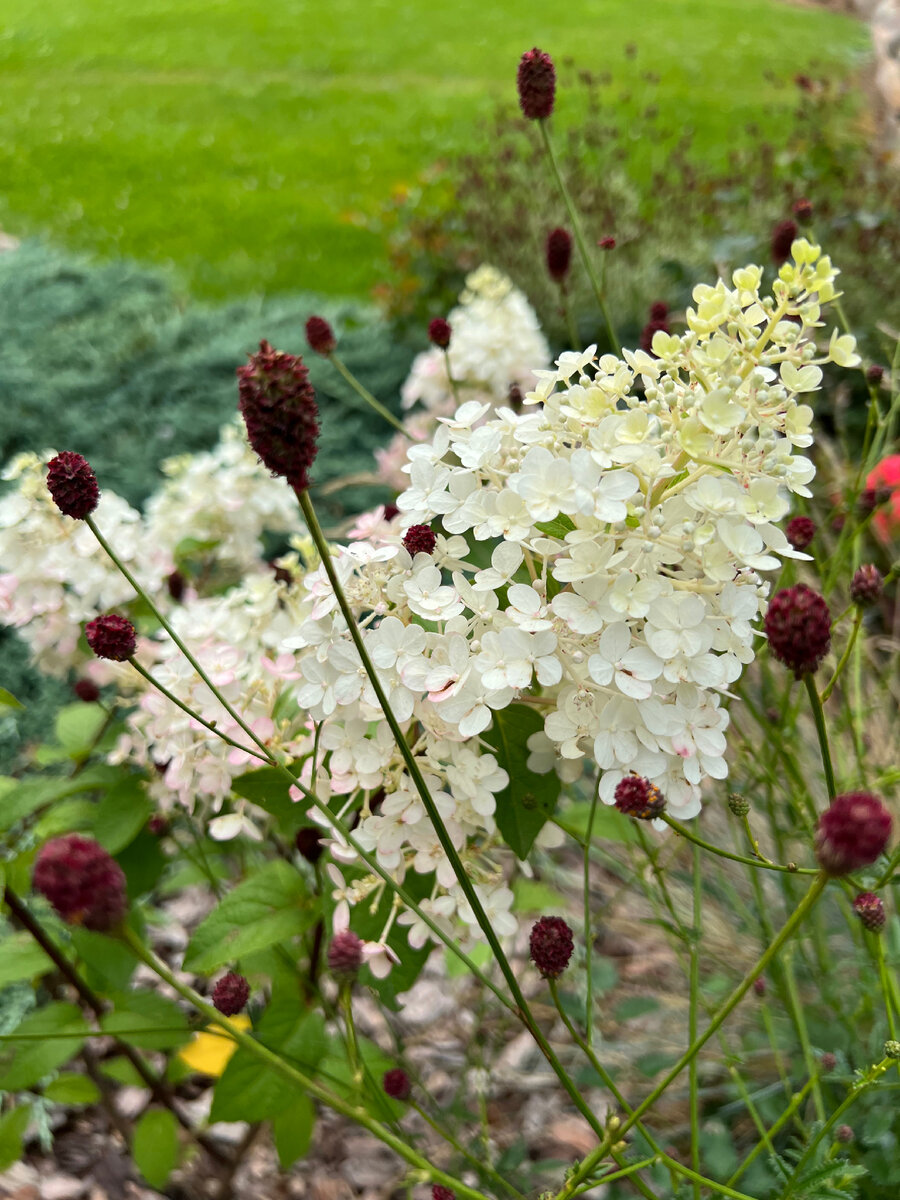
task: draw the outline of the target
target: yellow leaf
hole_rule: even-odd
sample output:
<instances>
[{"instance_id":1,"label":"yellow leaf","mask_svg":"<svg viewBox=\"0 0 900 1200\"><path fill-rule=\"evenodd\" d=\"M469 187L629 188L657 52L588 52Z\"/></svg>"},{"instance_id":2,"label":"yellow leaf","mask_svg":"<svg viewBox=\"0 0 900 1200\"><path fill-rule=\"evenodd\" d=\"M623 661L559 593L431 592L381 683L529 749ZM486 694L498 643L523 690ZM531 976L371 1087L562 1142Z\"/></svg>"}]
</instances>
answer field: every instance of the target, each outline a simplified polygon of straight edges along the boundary
<instances>
[{"instance_id":1,"label":"yellow leaf","mask_svg":"<svg viewBox=\"0 0 900 1200\"><path fill-rule=\"evenodd\" d=\"M192 1041L179 1052L179 1057L190 1067L197 1072L214 1077L219 1077L224 1071L227 1064L237 1047L236 1042L226 1031L216 1025L209 1025L206 1031L196 1034ZM248 1016L238 1015L232 1018L233 1023L243 1030L249 1029L252 1025Z\"/></svg>"}]
</instances>

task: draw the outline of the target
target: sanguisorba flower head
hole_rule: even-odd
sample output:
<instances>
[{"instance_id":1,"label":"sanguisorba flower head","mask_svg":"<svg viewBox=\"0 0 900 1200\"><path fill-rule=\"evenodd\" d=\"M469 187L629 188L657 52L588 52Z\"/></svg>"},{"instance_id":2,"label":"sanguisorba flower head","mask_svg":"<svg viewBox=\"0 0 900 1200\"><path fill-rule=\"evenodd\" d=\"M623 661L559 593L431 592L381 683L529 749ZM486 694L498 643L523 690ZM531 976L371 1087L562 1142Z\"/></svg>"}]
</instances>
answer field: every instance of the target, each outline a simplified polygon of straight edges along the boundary
<instances>
[{"instance_id":1,"label":"sanguisorba flower head","mask_svg":"<svg viewBox=\"0 0 900 1200\"><path fill-rule=\"evenodd\" d=\"M277 351L264 339L257 354L249 356L248 364L237 369L239 384L239 408L245 423L250 443L265 466L275 475L283 476L296 491L304 491L310 484L309 471L316 456L319 425L315 393L308 379L308 371L300 357Z\"/></svg>"},{"instance_id":2,"label":"sanguisorba flower head","mask_svg":"<svg viewBox=\"0 0 900 1200\"><path fill-rule=\"evenodd\" d=\"M816 532L816 526L812 519L804 515L798 515L790 519L785 528L785 535L795 550L803 551L812 543Z\"/></svg>"},{"instance_id":3,"label":"sanguisorba flower head","mask_svg":"<svg viewBox=\"0 0 900 1200\"><path fill-rule=\"evenodd\" d=\"M887 847L892 827L891 815L879 797L865 790L838 795L820 817L816 837L816 852L819 863L829 875L839 876L874 863Z\"/></svg>"},{"instance_id":4,"label":"sanguisorba flower head","mask_svg":"<svg viewBox=\"0 0 900 1200\"><path fill-rule=\"evenodd\" d=\"M55 456L48 464L47 487L56 506L63 514L76 519L83 519L95 510L99 500L100 492L94 471L83 456L75 452L63 451Z\"/></svg>"},{"instance_id":5,"label":"sanguisorba flower head","mask_svg":"<svg viewBox=\"0 0 900 1200\"><path fill-rule=\"evenodd\" d=\"M62 919L71 925L80 925L92 931L109 932L121 924L127 909L126 880L120 867L104 848L94 841L77 834L69 834L46 842L36 859L33 875L33 885L50 903Z\"/></svg>"},{"instance_id":6,"label":"sanguisorba flower head","mask_svg":"<svg viewBox=\"0 0 900 1200\"><path fill-rule=\"evenodd\" d=\"M308 344L314 352L324 357L328 357L336 348L336 339L331 325L323 318L316 316L312 316L307 320L305 328Z\"/></svg>"},{"instance_id":7,"label":"sanguisorba flower head","mask_svg":"<svg viewBox=\"0 0 900 1200\"><path fill-rule=\"evenodd\" d=\"M765 630L772 653L776 659L792 669L798 679L817 670L830 648L831 617L827 603L822 596L802 583L778 592L770 603L765 616Z\"/></svg>"},{"instance_id":8,"label":"sanguisorba flower head","mask_svg":"<svg viewBox=\"0 0 900 1200\"><path fill-rule=\"evenodd\" d=\"M574 948L574 942L572 930L562 918L553 916L540 917L533 927L530 936L530 953L533 962L544 977L550 979L557 979L569 964Z\"/></svg>"},{"instance_id":9,"label":"sanguisorba flower head","mask_svg":"<svg viewBox=\"0 0 900 1200\"><path fill-rule=\"evenodd\" d=\"M617 785L614 794L614 806L623 814L642 820L650 820L659 817L665 809L665 800L658 787L647 779L634 774L626 775Z\"/></svg>"},{"instance_id":10,"label":"sanguisorba flower head","mask_svg":"<svg viewBox=\"0 0 900 1200\"><path fill-rule=\"evenodd\" d=\"M360 938L348 928L335 934L329 946L327 954L328 965L331 971L339 980L346 981L352 980L356 975L363 962L363 944Z\"/></svg>"},{"instance_id":11,"label":"sanguisorba flower head","mask_svg":"<svg viewBox=\"0 0 900 1200\"><path fill-rule=\"evenodd\" d=\"M408 1099L411 1093L411 1082L407 1073L401 1068L393 1068L384 1073L383 1080L383 1088L386 1094L393 1099L402 1100Z\"/></svg>"},{"instance_id":12,"label":"sanguisorba flower head","mask_svg":"<svg viewBox=\"0 0 900 1200\"><path fill-rule=\"evenodd\" d=\"M562 283L568 274L571 262L572 248L572 237L564 228L558 227L549 232L546 242L546 262L548 273L555 282Z\"/></svg>"},{"instance_id":13,"label":"sanguisorba flower head","mask_svg":"<svg viewBox=\"0 0 900 1200\"><path fill-rule=\"evenodd\" d=\"M233 1016L240 1012L245 1006L249 997L250 987L246 978L235 972L229 972L217 981L212 993L212 1003L219 1012L226 1016Z\"/></svg>"},{"instance_id":14,"label":"sanguisorba flower head","mask_svg":"<svg viewBox=\"0 0 900 1200\"><path fill-rule=\"evenodd\" d=\"M556 75L553 61L550 55L535 47L522 55L517 72L517 86L519 102L522 113L528 120L539 120L548 118L553 112L555 99Z\"/></svg>"},{"instance_id":15,"label":"sanguisorba flower head","mask_svg":"<svg viewBox=\"0 0 900 1200\"><path fill-rule=\"evenodd\" d=\"M877 932L881 930L885 923L885 914L883 902L880 897L873 893L867 892L856 896L853 902L853 907L863 926L870 931Z\"/></svg>"},{"instance_id":16,"label":"sanguisorba flower head","mask_svg":"<svg viewBox=\"0 0 900 1200\"><path fill-rule=\"evenodd\" d=\"M132 623L126 618L113 614L105 614L89 622L85 628L86 639L91 649L98 657L116 661L125 661L134 654L136 647L136 632Z\"/></svg>"},{"instance_id":17,"label":"sanguisorba flower head","mask_svg":"<svg viewBox=\"0 0 900 1200\"><path fill-rule=\"evenodd\" d=\"M793 243L797 237L798 231L796 223L790 219L786 219L777 223L772 231L771 242L771 252L773 261L776 267L780 267L790 258Z\"/></svg>"},{"instance_id":18,"label":"sanguisorba flower head","mask_svg":"<svg viewBox=\"0 0 900 1200\"><path fill-rule=\"evenodd\" d=\"M430 342L438 348L446 350L450 344L452 333L452 329L450 324L445 318L437 317L429 321L428 332L428 337Z\"/></svg>"},{"instance_id":19,"label":"sanguisorba flower head","mask_svg":"<svg viewBox=\"0 0 900 1200\"><path fill-rule=\"evenodd\" d=\"M879 570L872 564L864 564L857 569L852 578L850 586L850 597L858 607L868 607L877 603L882 594L884 587L884 580Z\"/></svg>"}]
</instances>

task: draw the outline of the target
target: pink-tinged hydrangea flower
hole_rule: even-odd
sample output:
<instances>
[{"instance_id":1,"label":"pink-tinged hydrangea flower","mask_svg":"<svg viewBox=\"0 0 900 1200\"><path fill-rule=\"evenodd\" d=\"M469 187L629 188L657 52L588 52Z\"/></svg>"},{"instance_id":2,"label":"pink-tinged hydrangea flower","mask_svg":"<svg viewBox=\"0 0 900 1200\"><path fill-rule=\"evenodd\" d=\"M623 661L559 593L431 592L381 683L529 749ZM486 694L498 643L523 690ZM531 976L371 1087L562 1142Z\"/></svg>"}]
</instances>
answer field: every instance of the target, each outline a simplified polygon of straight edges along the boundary
<instances>
[{"instance_id":1,"label":"pink-tinged hydrangea flower","mask_svg":"<svg viewBox=\"0 0 900 1200\"><path fill-rule=\"evenodd\" d=\"M33 885L50 903L65 922L99 932L109 932L121 923L127 910L126 881L122 870L108 852L95 841L77 834L70 834L47 841L38 854L33 873Z\"/></svg>"},{"instance_id":2,"label":"pink-tinged hydrangea flower","mask_svg":"<svg viewBox=\"0 0 900 1200\"><path fill-rule=\"evenodd\" d=\"M837 796L819 819L816 840L817 857L823 869L832 875L839 876L874 863L887 847L892 827L892 817L880 798L869 792L857 791Z\"/></svg>"}]
</instances>

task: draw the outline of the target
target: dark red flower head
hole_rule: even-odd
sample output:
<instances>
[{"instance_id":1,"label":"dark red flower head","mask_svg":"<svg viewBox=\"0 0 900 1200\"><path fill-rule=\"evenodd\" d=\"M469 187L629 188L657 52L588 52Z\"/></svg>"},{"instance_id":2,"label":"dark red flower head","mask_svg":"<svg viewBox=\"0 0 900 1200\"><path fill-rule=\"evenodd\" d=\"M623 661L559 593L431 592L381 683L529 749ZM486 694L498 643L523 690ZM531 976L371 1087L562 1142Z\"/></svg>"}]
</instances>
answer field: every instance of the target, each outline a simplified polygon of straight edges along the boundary
<instances>
[{"instance_id":1,"label":"dark red flower head","mask_svg":"<svg viewBox=\"0 0 900 1200\"><path fill-rule=\"evenodd\" d=\"M98 504L100 492L94 471L84 457L74 452L64 451L54 457L48 464L47 485L54 503L63 514L76 519L82 519L90 514Z\"/></svg>"},{"instance_id":2,"label":"dark red flower head","mask_svg":"<svg viewBox=\"0 0 900 1200\"><path fill-rule=\"evenodd\" d=\"M850 596L854 603L860 607L867 607L877 603L882 594L884 586L884 580L879 570L872 564L864 564L857 569L852 578L850 586Z\"/></svg>"},{"instance_id":3,"label":"dark red flower head","mask_svg":"<svg viewBox=\"0 0 900 1200\"><path fill-rule=\"evenodd\" d=\"M552 57L536 47L522 55L517 72L517 87L520 107L523 114L527 119L534 120L546 119L552 114L555 100L556 75Z\"/></svg>"},{"instance_id":4,"label":"dark red flower head","mask_svg":"<svg viewBox=\"0 0 900 1200\"><path fill-rule=\"evenodd\" d=\"M891 816L881 799L869 792L859 791L838 795L820 817L816 837L816 852L819 863L829 875L839 876L874 863L886 848L891 834L892 822Z\"/></svg>"},{"instance_id":5,"label":"dark red flower head","mask_svg":"<svg viewBox=\"0 0 900 1200\"><path fill-rule=\"evenodd\" d=\"M344 930L334 935L328 949L327 958L329 967L333 974L344 979L353 979L362 964L363 958L362 952L363 944L360 938L350 930Z\"/></svg>"},{"instance_id":6,"label":"dark red flower head","mask_svg":"<svg viewBox=\"0 0 900 1200\"><path fill-rule=\"evenodd\" d=\"M383 1088L386 1094L393 1099L402 1100L408 1099L411 1093L411 1082L406 1072L401 1068L393 1068L384 1073L383 1080Z\"/></svg>"},{"instance_id":7,"label":"dark red flower head","mask_svg":"<svg viewBox=\"0 0 900 1200\"><path fill-rule=\"evenodd\" d=\"M121 924L127 909L125 876L117 863L97 842L74 833L50 840L41 849L36 859L33 875L33 887L45 897L65 922L99 932L108 932Z\"/></svg>"},{"instance_id":8,"label":"dark red flower head","mask_svg":"<svg viewBox=\"0 0 900 1200\"><path fill-rule=\"evenodd\" d=\"M656 301L650 307L649 319L641 332L640 341L641 348L647 353L652 353L652 343L655 333L659 331L669 333L668 314L668 307L664 302Z\"/></svg>"},{"instance_id":9,"label":"dark red flower head","mask_svg":"<svg viewBox=\"0 0 900 1200\"><path fill-rule=\"evenodd\" d=\"M87 624L85 628L86 639L91 649L98 657L123 662L134 654L136 647L136 630L129 620L115 614L106 614L98 617Z\"/></svg>"},{"instance_id":10,"label":"dark red flower head","mask_svg":"<svg viewBox=\"0 0 900 1200\"><path fill-rule=\"evenodd\" d=\"M821 1056L820 1063L823 1072L827 1073L833 1071L837 1065L837 1059L834 1053L825 1051Z\"/></svg>"},{"instance_id":11,"label":"dark red flower head","mask_svg":"<svg viewBox=\"0 0 900 1200\"><path fill-rule=\"evenodd\" d=\"M565 279L570 267L572 250L572 239L568 231L563 228L559 227L550 231L547 237L546 246L546 261L548 273L555 282L560 283Z\"/></svg>"},{"instance_id":12,"label":"dark red flower head","mask_svg":"<svg viewBox=\"0 0 900 1200\"><path fill-rule=\"evenodd\" d=\"M561 917L545 916L538 919L532 928L530 935L530 954L535 965L545 978L554 979L561 975L568 965L574 949L573 931Z\"/></svg>"},{"instance_id":13,"label":"dark red flower head","mask_svg":"<svg viewBox=\"0 0 900 1200\"><path fill-rule=\"evenodd\" d=\"M212 992L212 1003L217 1010L224 1015L230 1017L240 1012L246 1005L250 992L250 987L246 978L236 972L230 972L217 981Z\"/></svg>"},{"instance_id":14,"label":"dark red flower head","mask_svg":"<svg viewBox=\"0 0 900 1200\"><path fill-rule=\"evenodd\" d=\"M92 681L85 678L77 680L73 685L73 690L76 696L85 703L92 703L97 701L100 697L100 688Z\"/></svg>"},{"instance_id":15,"label":"dark red flower head","mask_svg":"<svg viewBox=\"0 0 900 1200\"><path fill-rule=\"evenodd\" d=\"M800 515L791 518L785 529L786 536L793 548L799 551L803 551L811 544L816 532L815 523L807 516Z\"/></svg>"},{"instance_id":16,"label":"dark red flower head","mask_svg":"<svg viewBox=\"0 0 900 1200\"><path fill-rule=\"evenodd\" d=\"M245 422L250 443L266 467L275 475L283 476L295 490L304 491L310 484L309 471L316 456L319 422L314 390L308 381L308 372L301 357L275 351L267 341L261 341L259 353L250 356L248 364L237 369L239 384L239 408Z\"/></svg>"},{"instance_id":17,"label":"dark red flower head","mask_svg":"<svg viewBox=\"0 0 900 1200\"><path fill-rule=\"evenodd\" d=\"M792 669L798 679L816 671L829 651L831 621L829 608L823 597L802 583L778 592L770 602L765 618L765 630L772 653L776 659Z\"/></svg>"},{"instance_id":18,"label":"dark red flower head","mask_svg":"<svg viewBox=\"0 0 900 1200\"><path fill-rule=\"evenodd\" d=\"M298 852L309 862L314 864L321 858L324 848L322 830L315 826L303 826L297 832L295 838L295 845Z\"/></svg>"},{"instance_id":19,"label":"dark red flower head","mask_svg":"<svg viewBox=\"0 0 900 1200\"><path fill-rule=\"evenodd\" d=\"M875 932L880 931L885 923L885 913L883 903L880 897L873 893L868 892L857 895L853 902L853 907L864 927L869 930Z\"/></svg>"},{"instance_id":20,"label":"dark red flower head","mask_svg":"<svg viewBox=\"0 0 900 1200\"><path fill-rule=\"evenodd\" d=\"M773 261L776 267L783 265L790 257L792 244L797 237L798 230L795 222L791 219L786 219L777 223L772 231L771 242L771 252Z\"/></svg>"},{"instance_id":21,"label":"dark red flower head","mask_svg":"<svg viewBox=\"0 0 900 1200\"><path fill-rule=\"evenodd\" d=\"M447 349L450 345L452 330L450 323L444 318L438 317L431 320L428 327L428 336L431 343L437 347L443 349Z\"/></svg>"},{"instance_id":22,"label":"dark red flower head","mask_svg":"<svg viewBox=\"0 0 900 1200\"><path fill-rule=\"evenodd\" d=\"M436 1184L432 1186L432 1200L455 1200L455 1191L445 1186Z\"/></svg>"},{"instance_id":23,"label":"dark red flower head","mask_svg":"<svg viewBox=\"0 0 900 1200\"><path fill-rule=\"evenodd\" d=\"M614 803L616 808L625 815L644 820L654 819L662 814L665 808L665 800L658 787L645 778L632 773L622 779L615 788Z\"/></svg>"},{"instance_id":24,"label":"dark red flower head","mask_svg":"<svg viewBox=\"0 0 900 1200\"><path fill-rule=\"evenodd\" d=\"M806 198L801 198L794 202L792 210L794 215L800 222L807 223L811 220L813 212L813 206L810 200Z\"/></svg>"},{"instance_id":25,"label":"dark red flower head","mask_svg":"<svg viewBox=\"0 0 900 1200\"><path fill-rule=\"evenodd\" d=\"M612 236L607 236L598 240L597 245L604 250L610 250L616 247L616 239Z\"/></svg>"},{"instance_id":26,"label":"dark red flower head","mask_svg":"<svg viewBox=\"0 0 900 1200\"><path fill-rule=\"evenodd\" d=\"M311 316L306 323L306 333L308 344L314 352L324 357L328 356L336 349L336 339L331 325L323 318L316 316Z\"/></svg>"},{"instance_id":27,"label":"dark red flower head","mask_svg":"<svg viewBox=\"0 0 900 1200\"><path fill-rule=\"evenodd\" d=\"M871 364L866 370L866 378L868 382L874 386L879 386L885 375L885 368L879 364Z\"/></svg>"},{"instance_id":28,"label":"dark red flower head","mask_svg":"<svg viewBox=\"0 0 900 1200\"><path fill-rule=\"evenodd\" d=\"M767 987L767 983L765 977L759 976L753 982L753 990L758 997L763 997L766 995Z\"/></svg>"},{"instance_id":29,"label":"dark red flower head","mask_svg":"<svg viewBox=\"0 0 900 1200\"><path fill-rule=\"evenodd\" d=\"M403 545L412 557L419 553L433 554L436 543L436 535L428 525L418 524L409 527L403 537Z\"/></svg>"}]
</instances>

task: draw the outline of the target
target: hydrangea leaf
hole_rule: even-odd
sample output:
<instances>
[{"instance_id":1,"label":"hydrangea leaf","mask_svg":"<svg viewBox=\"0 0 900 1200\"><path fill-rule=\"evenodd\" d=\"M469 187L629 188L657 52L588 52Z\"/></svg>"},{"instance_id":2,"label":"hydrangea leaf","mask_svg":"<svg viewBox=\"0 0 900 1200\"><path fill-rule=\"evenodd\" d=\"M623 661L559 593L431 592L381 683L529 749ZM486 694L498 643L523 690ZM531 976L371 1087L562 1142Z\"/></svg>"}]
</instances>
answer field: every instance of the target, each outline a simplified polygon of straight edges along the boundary
<instances>
[{"instance_id":1,"label":"hydrangea leaf","mask_svg":"<svg viewBox=\"0 0 900 1200\"><path fill-rule=\"evenodd\" d=\"M535 733L543 730L543 718L534 709L521 704L515 704L495 713L492 727L483 737L494 749L498 763L508 774L510 782L496 797L496 819L498 828L509 846L520 859L525 859L542 827L553 813L560 793L561 783L555 772L539 775L527 768L528 753L527 741Z\"/></svg>"}]
</instances>

